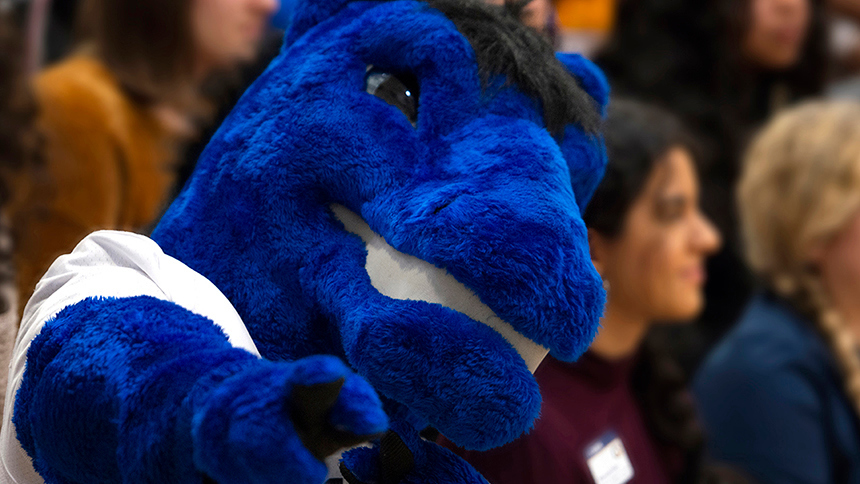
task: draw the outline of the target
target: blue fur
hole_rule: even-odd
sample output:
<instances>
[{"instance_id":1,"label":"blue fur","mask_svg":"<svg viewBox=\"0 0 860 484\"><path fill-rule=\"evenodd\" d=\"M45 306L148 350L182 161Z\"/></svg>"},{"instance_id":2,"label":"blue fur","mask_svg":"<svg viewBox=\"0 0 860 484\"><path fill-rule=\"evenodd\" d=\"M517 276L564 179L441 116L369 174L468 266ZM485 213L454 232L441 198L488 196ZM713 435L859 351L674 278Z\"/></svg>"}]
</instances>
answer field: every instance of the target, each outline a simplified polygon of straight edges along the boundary
<instances>
[{"instance_id":1,"label":"blue fur","mask_svg":"<svg viewBox=\"0 0 860 484\"><path fill-rule=\"evenodd\" d=\"M349 377L329 420L363 432L378 431L387 425L375 397L360 379L330 359L307 358L320 353L340 357L392 402L391 424L415 454L416 468L409 483L485 482L455 455L417 437L419 429L430 423L457 444L477 450L506 444L530 428L540 409L539 388L516 351L494 331L453 310L420 301L391 300L374 289L365 270L366 249L360 239L346 232L328 208L336 202L358 213L395 248L446 269L517 330L566 361L579 357L594 336L605 296L590 259L581 211L603 174L605 154L601 138L570 125L558 141L545 130L538 103L499 78L484 90L471 46L449 20L420 1L402 0L383 3L297 0L283 52L248 91L204 151L195 174L152 235L164 250L211 280L234 304L267 362L230 347L211 322L165 302L145 298L83 302L62 312L33 343L26 378L16 404L16 422L23 444L48 482L199 482L205 472L220 483L271 482L286 471L298 482L321 482L325 471L299 444L289 419L277 416L273 387L283 393L298 379L304 382ZM415 74L421 85L421 103L415 128L398 109L365 92L366 66ZM609 94L604 77L581 56L559 56L602 109ZM370 480L375 479L374 449L349 453L346 465ZM103 442L71 448L94 429Z\"/></svg>"},{"instance_id":2,"label":"blue fur","mask_svg":"<svg viewBox=\"0 0 860 484\"><path fill-rule=\"evenodd\" d=\"M447 449L421 438L414 430L422 425L414 420L414 415L407 409L396 405L388 407L392 417L392 430L396 431L410 450L417 468L402 480L400 484L458 484L462 483L487 484L486 480L470 465ZM375 441L371 447L361 447L346 452L343 457L343 464L363 483L379 482L380 462L380 443Z\"/></svg>"},{"instance_id":3,"label":"blue fur","mask_svg":"<svg viewBox=\"0 0 860 484\"><path fill-rule=\"evenodd\" d=\"M291 482L317 484L325 479L327 468L304 449L285 410L292 385L308 385L346 378L344 389L334 407L332 421L359 434L380 432L387 427L387 419L373 390L336 358L318 356L291 363L266 361L231 346L223 332L210 321L169 302L143 296L123 299L88 299L68 307L47 323L28 351L27 370L16 400L14 420L20 442L47 483L202 483L206 474L220 483L280 483L286 471L293 477Z\"/></svg>"}]
</instances>

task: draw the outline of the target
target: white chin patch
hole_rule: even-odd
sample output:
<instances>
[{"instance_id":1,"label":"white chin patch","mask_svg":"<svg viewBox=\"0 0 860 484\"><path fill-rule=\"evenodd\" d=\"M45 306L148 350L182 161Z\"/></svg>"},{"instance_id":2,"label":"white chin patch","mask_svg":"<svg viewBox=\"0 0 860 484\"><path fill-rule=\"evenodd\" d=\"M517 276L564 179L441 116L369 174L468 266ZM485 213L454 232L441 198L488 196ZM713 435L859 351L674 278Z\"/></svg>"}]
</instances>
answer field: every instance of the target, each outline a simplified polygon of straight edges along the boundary
<instances>
[{"instance_id":1,"label":"white chin patch","mask_svg":"<svg viewBox=\"0 0 860 484\"><path fill-rule=\"evenodd\" d=\"M504 337L519 352L532 374L549 351L517 332L511 325L500 318L471 291L446 271L418 258L398 251L387 243L379 234L375 233L359 215L339 204L332 204L330 208L348 231L359 236L365 242L368 254L365 268L374 287L382 294L393 299L406 300L419 300L437 304L450 308L492 328Z\"/></svg>"}]
</instances>

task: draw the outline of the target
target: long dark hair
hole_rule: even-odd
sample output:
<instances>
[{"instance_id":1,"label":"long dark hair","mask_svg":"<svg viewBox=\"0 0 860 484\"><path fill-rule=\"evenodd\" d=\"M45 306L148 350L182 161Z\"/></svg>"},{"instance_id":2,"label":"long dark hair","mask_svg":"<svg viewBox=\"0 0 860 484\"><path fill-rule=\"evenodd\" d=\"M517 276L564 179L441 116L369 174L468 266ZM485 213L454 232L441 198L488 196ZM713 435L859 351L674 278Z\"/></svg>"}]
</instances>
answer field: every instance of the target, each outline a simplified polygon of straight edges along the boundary
<instances>
[{"instance_id":1,"label":"long dark hair","mask_svg":"<svg viewBox=\"0 0 860 484\"><path fill-rule=\"evenodd\" d=\"M128 92L143 101L153 103L165 102L186 108L199 102L196 82L193 77L194 46L191 25L191 0L81 0L78 16L78 37L93 47L99 57L108 67Z\"/></svg>"},{"instance_id":2,"label":"long dark hair","mask_svg":"<svg viewBox=\"0 0 860 484\"><path fill-rule=\"evenodd\" d=\"M5 206L12 196L13 187L10 178L16 172L35 165L39 159L39 147L41 139L36 128L37 107L25 77L24 53L21 30L10 15L0 13L0 207Z\"/></svg>"},{"instance_id":3,"label":"long dark hair","mask_svg":"<svg viewBox=\"0 0 860 484\"><path fill-rule=\"evenodd\" d=\"M0 13L0 286L5 286L14 280L13 255L13 235L5 215L5 210L12 200L25 198L28 187L22 187L14 181L28 175L38 175L36 168L42 167L41 148L42 138L36 126L37 111L36 102L29 89L25 73L23 42L22 31L11 15ZM0 314L5 313L10 309L13 302L7 298L4 291L0 291Z\"/></svg>"},{"instance_id":4,"label":"long dark hair","mask_svg":"<svg viewBox=\"0 0 860 484\"><path fill-rule=\"evenodd\" d=\"M685 131L677 118L660 108L639 102L615 99L610 103L604 129L608 160L606 174L585 211L583 217L588 228L610 239L621 236L631 206L642 193L649 178L663 158L672 148L683 147L695 156L699 151L698 145ZM652 332L644 339L632 377L632 386L650 433L666 450L664 458L671 464L680 464L679 483L740 483L749 481L726 471L702 466L702 459L705 438L687 384L687 377L678 363L671 357L661 333Z\"/></svg>"}]
</instances>

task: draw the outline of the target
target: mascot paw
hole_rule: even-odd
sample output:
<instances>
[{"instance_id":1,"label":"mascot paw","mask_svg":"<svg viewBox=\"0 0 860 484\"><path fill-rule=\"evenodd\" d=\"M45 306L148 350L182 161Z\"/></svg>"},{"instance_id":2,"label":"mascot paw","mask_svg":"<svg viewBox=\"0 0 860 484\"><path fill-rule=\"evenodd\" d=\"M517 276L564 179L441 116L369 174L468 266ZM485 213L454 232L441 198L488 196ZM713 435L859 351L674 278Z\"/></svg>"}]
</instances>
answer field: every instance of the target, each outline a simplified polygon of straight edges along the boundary
<instances>
[{"instance_id":1,"label":"mascot paw","mask_svg":"<svg viewBox=\"0 0 860 484\"><path fill-rule=\"evenodd\" d=\"M340 464L341 473L346 483L351 484L488 484L486 480L472 467L465 461L448 450L431 441L423 439L415 428L403 420L396 420L391 423L393 428L371 447L360 447L346 452Z\"/></svg>"},{"instance_id":2,"label":"mascot paw","mask_svg":"<svg viewBox=\"0 0 860 484\"><path fill-rule=\"evenodd\" d=\"M195 410L192 428L195 464L199 470L220 484L293 482L303 484L318 484L325 479L327 472L323 459L341 448L353 446L379 435L387 429L388 420L377 395L367 382L353 373L338 358L317 356L290 363L278 363L261 360L226 379L213 389Z\"/></svg>"}]
</instances>

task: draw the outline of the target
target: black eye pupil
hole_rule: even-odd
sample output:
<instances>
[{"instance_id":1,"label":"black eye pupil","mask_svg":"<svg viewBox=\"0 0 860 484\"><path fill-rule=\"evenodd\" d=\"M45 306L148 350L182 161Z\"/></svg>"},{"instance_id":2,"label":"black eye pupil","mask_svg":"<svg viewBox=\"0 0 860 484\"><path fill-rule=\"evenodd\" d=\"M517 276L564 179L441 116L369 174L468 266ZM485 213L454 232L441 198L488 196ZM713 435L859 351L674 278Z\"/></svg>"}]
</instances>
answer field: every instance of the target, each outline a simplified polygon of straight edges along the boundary
<instances>
[{"instance_id":1,"label":"black eye pupil","mask_svg":"<svg viewBox=\"0 0 860 484\"><path fill-rule=\"evenodd\" d=\"M412 74L394 74L375 69L370 67L366 77L366 91L391 105L400 109L414 127L417 121L419 93L417 79Z\"/></svg>"}]
</instances>

